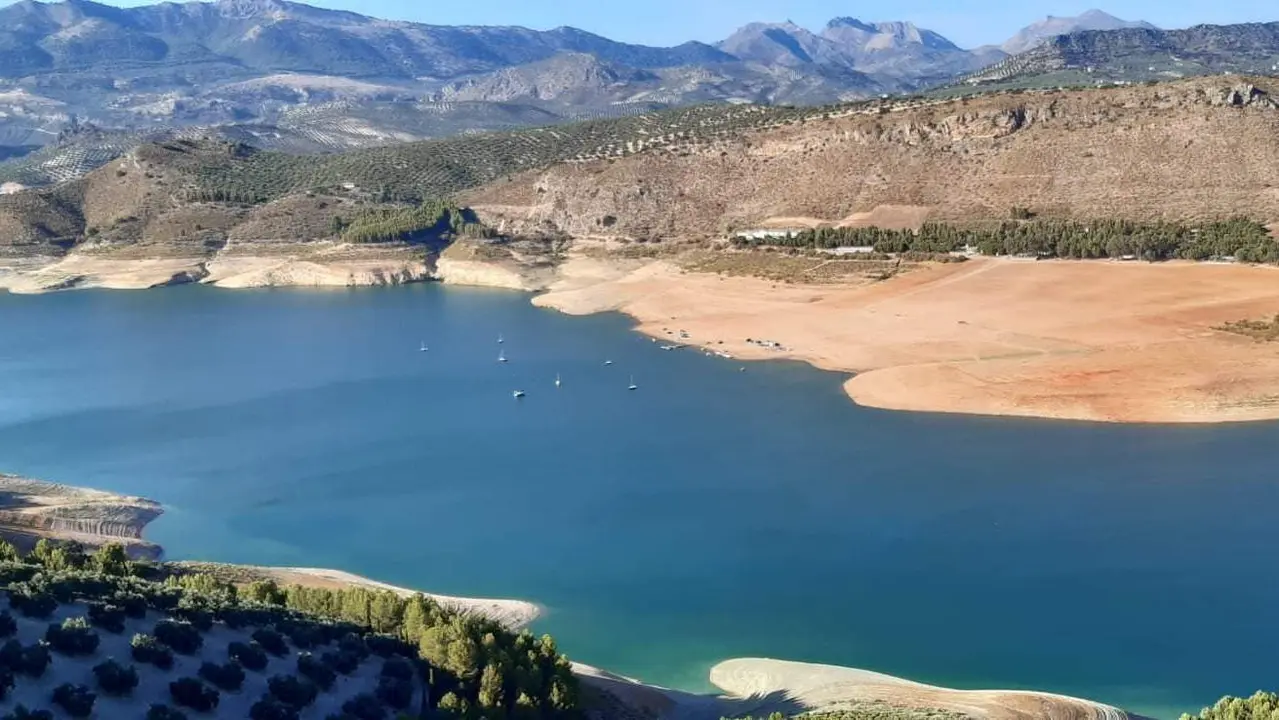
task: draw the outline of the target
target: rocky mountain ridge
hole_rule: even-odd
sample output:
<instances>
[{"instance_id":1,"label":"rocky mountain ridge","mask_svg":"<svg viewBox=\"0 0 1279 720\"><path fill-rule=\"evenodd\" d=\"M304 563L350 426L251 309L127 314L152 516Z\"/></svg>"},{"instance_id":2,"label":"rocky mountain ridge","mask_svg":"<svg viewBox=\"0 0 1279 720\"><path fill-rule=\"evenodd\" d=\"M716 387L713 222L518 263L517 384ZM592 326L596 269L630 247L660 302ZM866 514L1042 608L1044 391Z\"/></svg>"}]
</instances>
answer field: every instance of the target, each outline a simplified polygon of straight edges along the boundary
<instances>
[{"instance_id":1,"label":"rocky mountain ridge","mask_svg":"<svg viewBox=\"0 0 1279 720\"><path fill-rule=\"evenodd\" d=\"M912 91L973 72L1005 57L997 47L964 50L937 33L906 22L867 22L843 16L815 33L789 24L752 23L716 44L690 42L666 49L621 43L567 26L544 31L515 27L452 27L384 20L278 0L221 0L118 8L86 0L22 1L0 8L0 159L26 154L55 142L62 130L83 122L109 130L148 134L165 127L224 128L246 126L264 148L329 151L446 136L458 132L544 124L643 112L657 107L709 102L820 104ZM480 107L478 103L502 103L508 107Z\"/></svg>"}]
</instances>

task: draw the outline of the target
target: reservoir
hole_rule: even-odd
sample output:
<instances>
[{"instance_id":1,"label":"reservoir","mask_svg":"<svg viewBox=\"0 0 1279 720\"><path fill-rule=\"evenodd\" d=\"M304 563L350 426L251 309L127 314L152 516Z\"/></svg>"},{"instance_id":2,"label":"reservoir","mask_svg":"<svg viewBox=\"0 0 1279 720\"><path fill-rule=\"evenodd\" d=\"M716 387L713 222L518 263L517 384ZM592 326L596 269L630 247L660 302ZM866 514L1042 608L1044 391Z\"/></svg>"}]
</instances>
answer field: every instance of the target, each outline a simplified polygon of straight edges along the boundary
<instances>
[{"instance_id":1,"label":"reservoir","mask_svg":"<svg viewBox=\"0 0 1279 720\"><path fill-rule=\"evenodd\" d=\"M225 291L196 287L137 293L85 291L41 296L0 296L0 471L154 498L168 509L147 531L171 558L345 569L391 583L449 594L522 598L547 607L535 630L553 633L569 657L650 682L705 692L708 667L730 657L758 656L855 666L947 686L1037 689L1082 696L1161 718L1196 709L1224 695L1279 688L1273 669L1279 660L1279 528L1268 512L1279 505L1279 425L1125 426L887 412L856 407L840 392L842 377L790 362L742 364L687 350L664 352L617 314L574 318L530 306L527 294L419 286L343 291Z\"/></svg>"}]
</instances>

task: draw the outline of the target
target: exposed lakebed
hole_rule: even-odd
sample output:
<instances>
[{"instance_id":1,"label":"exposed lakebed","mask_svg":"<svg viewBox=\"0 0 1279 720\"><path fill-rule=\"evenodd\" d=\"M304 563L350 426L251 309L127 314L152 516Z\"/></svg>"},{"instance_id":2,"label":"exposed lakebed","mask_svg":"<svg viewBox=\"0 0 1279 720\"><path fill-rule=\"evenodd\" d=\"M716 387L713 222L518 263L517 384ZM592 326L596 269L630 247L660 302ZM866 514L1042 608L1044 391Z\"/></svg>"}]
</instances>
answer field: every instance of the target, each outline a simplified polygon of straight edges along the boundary
<instances>
[{"instance_id":1,"label":"exposed lakebed","mask_svg":"<svg viewBox=\"0 0 1279 720\"><path fill-rule=\"evenodd\" d=\"M0 471L154 498L167 510L147 531L173 558L339 568L393 583L452 594L526 598L547 606L536 628L554 633L572 658L660 684L701 691L710 665L729 656L766 656L847 665L958 687L1023 687L1087 697L1157 716L1199 707L1221 695L1270 687L1279 645L1277 527L1266 510L1279 502L1277 425L1119 426L885 412L856 407L840 392L841 377L792 363L740 364L687 351L663 352L616 314L574 318L531 307L525 294L431 286L343 291L222 291L195 287L140 293L90 291L42 296L0 296Z\"/></svg>"}]
</instances>

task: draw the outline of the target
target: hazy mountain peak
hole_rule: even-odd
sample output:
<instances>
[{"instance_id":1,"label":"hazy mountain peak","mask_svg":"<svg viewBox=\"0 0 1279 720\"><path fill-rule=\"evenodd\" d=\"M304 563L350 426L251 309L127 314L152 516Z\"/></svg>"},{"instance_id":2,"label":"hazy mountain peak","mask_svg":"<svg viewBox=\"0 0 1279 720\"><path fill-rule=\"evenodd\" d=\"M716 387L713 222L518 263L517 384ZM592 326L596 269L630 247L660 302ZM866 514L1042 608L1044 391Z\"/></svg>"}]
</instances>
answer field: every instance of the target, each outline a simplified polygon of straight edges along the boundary
<instances>
[{"instance_id":1,"label":"hazy mountain peak","mask_svg":"<svg viewBox=\"0 0 1279 720\"><path fill-rule=\"evenodd\" d=\"M827 29L848 28L853 28L864 32L873 33L878 32L875 26L864 22L856 18L850 17L836 17L829 21L826 27Z\"/></svg>"},{"instance_id":2,"label":"hazy mountain peak","mask_svg":"<svg viewBox=\"0 0 1279 720\"><path fill-rule=\"evenodd\" d=\"M1143 21L1125 21L1098 9L1093 9L1073 17L1060 17L1049 15L1045 19L1028 26L1020 31L1001 46L1004 51L1010 54L1021 53L1038 46L1045 40L1053 37L1082 31L1136 28L1156 29L1154 25Z\"/></svg>"}]
</instances>

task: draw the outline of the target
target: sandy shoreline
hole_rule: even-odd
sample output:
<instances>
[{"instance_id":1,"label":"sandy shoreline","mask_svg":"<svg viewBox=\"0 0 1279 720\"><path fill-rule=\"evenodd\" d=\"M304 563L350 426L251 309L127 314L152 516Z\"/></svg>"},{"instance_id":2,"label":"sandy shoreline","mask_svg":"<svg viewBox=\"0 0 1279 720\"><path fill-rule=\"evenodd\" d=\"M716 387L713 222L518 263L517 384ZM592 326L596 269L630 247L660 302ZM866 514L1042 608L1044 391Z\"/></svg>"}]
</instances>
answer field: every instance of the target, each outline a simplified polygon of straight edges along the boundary
<instances>
[{"instance_id":1,"label":"sandy shoreline","mask_svg":"<svg viewBox=\"0 0 1279 720\"><path fill-rule=\"evenodd\" d=\"M696 346L705 345L739 359L798 359L823 369L855 373L844 388L856 403L883 409L1133 423L1199 423L1279 419L1279 347L1214 329L1227 322L1272 317L1279 309L1279 268L1180 262L1154 264L1099 261L1034 261L982 257L963 264L926 265L886 281L804 285L686 271L669 262L611 263L576 256L561 268L561 279L532 302L570 314L620 311L635 318L642 333ZM746 339L777 341L785 350L767 349ZM691 339L679 341L678 330L688 330Z\"/></svg>"}]
</instances>

